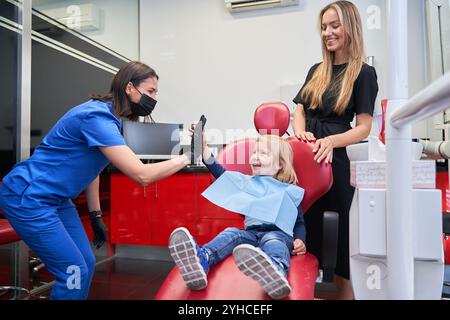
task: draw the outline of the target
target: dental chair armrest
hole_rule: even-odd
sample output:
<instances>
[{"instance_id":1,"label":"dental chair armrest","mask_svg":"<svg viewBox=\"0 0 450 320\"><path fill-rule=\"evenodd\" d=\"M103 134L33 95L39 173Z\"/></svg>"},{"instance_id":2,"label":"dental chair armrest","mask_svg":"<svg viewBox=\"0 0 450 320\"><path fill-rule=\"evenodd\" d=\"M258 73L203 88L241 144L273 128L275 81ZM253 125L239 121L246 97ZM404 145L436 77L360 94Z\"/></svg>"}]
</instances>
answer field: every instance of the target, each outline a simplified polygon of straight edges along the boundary
<instances>
[{"instance_id":1,"label":"dental chair armrest","mask_svg":"<svg viewBox=\"0 0 450 320\"><path fill-rule=\"evenodd\" d=\"M337 212L325 211L323 215L323 228L322 251L322 265L321 267L323 271L323 282L333 282L334 275L334 271L336 266L337 258L338 232L339 222L339 216Z\"/></svg>"}]
</instances>

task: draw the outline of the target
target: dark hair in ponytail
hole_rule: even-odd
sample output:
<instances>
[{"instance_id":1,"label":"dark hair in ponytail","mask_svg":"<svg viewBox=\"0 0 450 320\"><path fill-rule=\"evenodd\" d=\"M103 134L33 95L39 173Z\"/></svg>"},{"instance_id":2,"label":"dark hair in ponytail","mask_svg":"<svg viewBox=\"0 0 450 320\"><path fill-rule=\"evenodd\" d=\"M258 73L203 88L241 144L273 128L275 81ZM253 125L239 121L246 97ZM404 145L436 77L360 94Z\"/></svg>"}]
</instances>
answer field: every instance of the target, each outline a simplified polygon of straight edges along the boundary
<instances>
[{"instance_id":1,"label":"dark hair in ponytail","mask_svg":"<svg viewBox=\"0 0 450 320\"><path fill-rule=\"evenodd\" d=\"M132 61L121 67L112 80L109 93L105 95L93 94L90 98L95 100L99 100L105 102L112 102L114 114L119 118L126 118L131 121L135 121L139 118L132 113L129 96L126 93L126 87L130 81L136 88L143 81L149 78L155 78L159 81L159 77L154 70L142 62Z\"/></svg>"}]
</instances>

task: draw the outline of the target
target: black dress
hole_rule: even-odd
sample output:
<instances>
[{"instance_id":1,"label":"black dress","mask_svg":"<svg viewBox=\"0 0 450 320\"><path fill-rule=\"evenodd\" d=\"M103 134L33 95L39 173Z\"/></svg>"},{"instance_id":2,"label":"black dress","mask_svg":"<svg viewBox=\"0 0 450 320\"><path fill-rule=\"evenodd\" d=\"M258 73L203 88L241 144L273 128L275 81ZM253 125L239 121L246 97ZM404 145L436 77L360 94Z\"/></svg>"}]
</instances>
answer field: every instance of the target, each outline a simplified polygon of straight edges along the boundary
<instances>
[{"instance_id":1,"label":"black dress","mask_svg":"<svg viewBox=\"0 0 450 320\"><path fill-rule=\"evenodd\" d=\"M306 117L306 131L313 133L317 139L346 132L352 128L350 124L353 120L355 115L366 113L373 115L375 101L378 92L377 75L375 69L369 65L364 64L358 77L355 81L351 98L344 114L340 116L333 111L336 101L337 88L333 86L337 78L345 72L347 64L333 66L333 79L329 89L324 94L321 106L315 110L309 109L309 103L300 97L301 92L306 84L310 81L315 71L320 64L316 64L310 69L304 85L293 101L304 106ZM305 214L305 221L307 232L307 249L321 261L322 235L322 211L336 211L339 215L338 253L335 274L350 280L349 261L349 212L355 189L350 184L350 163L345 148L334 148L332 165L334 182L329 192L318 200Z\"/></svg>"}]
</instances>

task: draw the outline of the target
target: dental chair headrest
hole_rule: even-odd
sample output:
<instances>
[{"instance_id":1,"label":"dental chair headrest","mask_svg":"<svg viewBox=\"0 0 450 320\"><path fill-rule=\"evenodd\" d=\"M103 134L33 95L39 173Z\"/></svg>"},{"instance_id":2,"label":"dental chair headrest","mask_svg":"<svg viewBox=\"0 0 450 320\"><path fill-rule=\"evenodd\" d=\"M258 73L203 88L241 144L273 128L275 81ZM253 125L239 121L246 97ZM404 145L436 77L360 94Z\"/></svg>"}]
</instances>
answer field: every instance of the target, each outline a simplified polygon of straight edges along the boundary
<instances>
[{"instance_id":1,"label":"dental chair headrest","mask_svg":"<svg viewBox=\"0 0 450 320\"><path fill-rule=\"evenodd\" d=\"M282 136L285 134L289 126L290 120L290 111L288 106L281 102L272 102L268 103L265 103L259 106L256 110L254 114L254 121L255 127L260 134L270 134Z\"/></svg>"}]
</instances>

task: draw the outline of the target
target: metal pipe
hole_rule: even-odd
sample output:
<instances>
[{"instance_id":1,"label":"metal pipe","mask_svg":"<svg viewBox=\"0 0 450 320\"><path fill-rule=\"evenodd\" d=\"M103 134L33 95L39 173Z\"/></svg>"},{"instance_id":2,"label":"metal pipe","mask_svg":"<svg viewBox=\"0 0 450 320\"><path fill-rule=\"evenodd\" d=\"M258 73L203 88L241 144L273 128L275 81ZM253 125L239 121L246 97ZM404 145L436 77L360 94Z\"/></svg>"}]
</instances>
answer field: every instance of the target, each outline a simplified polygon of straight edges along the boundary
<instances>
[{"instance_id":1,"label":"metal pipe","mask_svg":"<svg viewBox=\"0 0 450 320\"><path fill-rule=\"evenodd\" d=\"M18 42L17 69L17 94L18 100L17 104L16 133L16 163L27 159L30 155L30 145L31 137L30 133L31 121L31 58L32 40L31 36L32 30L32 0L23 0L22 5L17 8L19 24L22 24L22 32ZM28 247L22 241L12 244L12 274L14 287L26 287L28 283L29 270L28 269L28 258L29 252Z\"/></svg>"},{"instance_id":2,"label":"metal pipe","mask_svg":"<svg viewBox=\"0 0 450 320\"><path fill-rule=\"evenodd\" d=\"M392 116L392 125L398 128L405 125L413 124L426 119L434 115L444 111L450 108L450 71L417 94L402 107L397 110Z\"/></svg>"},{"instance_id":3,"label":"metal pipe","mask_svg":"<svg viewBox=\"0 0 450 320\"><path fill-rule=\"evenodd\" d=\"M434 142L420 139L419 141L422 145L424 149L423 150L424 153L429 157L433 159L450 159L450 141L440 141Z\"/></svg>"},{"instance_id":4,"label":"metal pipe","mask_svg":"<svg viewBox=\"0 0 450 320\"><path fill-rule=\"evenodd\" d=\"M386 230L388 279L388 299L400 300L414 299L414 268L413 246L412 204L412 170L411 145L412 130L410 125L403 126L399 129L392 126L389 120L386 124L386 155L387 177L386 206ZM389 102L387 118L389 119L392 109L402 106L407 100L395 100Z\"/></svg>"},{"instance_id":5,"label":"metal pipe","mask_svg":"<svg viewBox=\"0 0 450 320\"><path fill-rule=\"evenodd\" d=\"M22 24L22 28L21 41L19 42L18 85L19 96L17 124L18 141L17 146L17 161L19 162L27 159L30 155L31 138L30 134L31 120L31 66L32 36L32 0L24 0L21 7L19 7L20 16L20 20Z\"/></svg>"},{"instance_id":6,"label":"metal pipe","mask_svg":"<svg viewBox=\"0 0 450 320\"><path fill-rule=\"evenodd\" d=\"M411 144L412 131L411 126L405 125L398 127L393 126L391 120L393 113L407 103L408 95L408 53L407 0L389 0L389 39L390 101L387 109L386 134L386 150L387 180L386 203L386 226L388 281L388 299L414 299L414 272L412 212L412 173Z\"/></svg>"}]
</instances>

